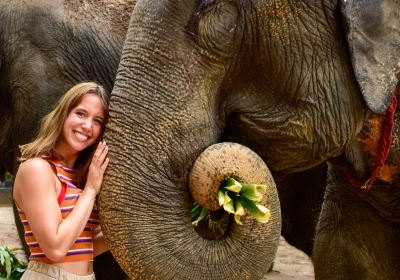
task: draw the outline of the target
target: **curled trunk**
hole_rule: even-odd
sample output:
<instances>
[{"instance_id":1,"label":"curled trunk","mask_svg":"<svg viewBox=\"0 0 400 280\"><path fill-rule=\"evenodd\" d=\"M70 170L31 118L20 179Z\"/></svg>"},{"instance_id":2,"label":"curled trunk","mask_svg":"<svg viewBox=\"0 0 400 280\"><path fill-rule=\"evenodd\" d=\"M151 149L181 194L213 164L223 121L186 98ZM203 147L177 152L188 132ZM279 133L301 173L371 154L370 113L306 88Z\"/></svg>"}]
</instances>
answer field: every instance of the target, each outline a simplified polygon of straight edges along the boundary
<instances>
[{"instance_id":1,"label":"curled trunk","mask_svg":"<svg viewBox=\"0 0 400 280\"><path fill-rule=\"evenodd\" d=\"M237 144L230 143L221 148L221 145L215 145L200 156L200 163L211 153L214 159L221 158L220 164L231 159L241 163L235 168L228 163L225 169L221 164L220 169L238 178L245 178L259 184L266 184L268 188L260 202L271 211L271 217L268 223L262 224L249 215L244 216L242 225L234 224L232 216L225 213L219 214L215 212L195 228L191 224L190 210L193 202L185 186L180 187L157 184L140 187L133 186L128 190L126 184L107 184L100 197L101 201L102 219L106 221L103 229L111 242L114 256L132 279L226 279L229 275L229 279L261 279L271 265L275 255L280 237L281 217L278 194L270 172L261 159L255 156L245 159L244 165L237 151L248 154L250 150ZM196 184L199 178L214 171L210 166L200 165L197 160L190 181ZM125 171L113 169L114 179L118 181L124 177ZM219 180L222 176L218 175L211 179ZM232 153L228 150L233 147L237 150Z\"/></svg>"}]
</instances>

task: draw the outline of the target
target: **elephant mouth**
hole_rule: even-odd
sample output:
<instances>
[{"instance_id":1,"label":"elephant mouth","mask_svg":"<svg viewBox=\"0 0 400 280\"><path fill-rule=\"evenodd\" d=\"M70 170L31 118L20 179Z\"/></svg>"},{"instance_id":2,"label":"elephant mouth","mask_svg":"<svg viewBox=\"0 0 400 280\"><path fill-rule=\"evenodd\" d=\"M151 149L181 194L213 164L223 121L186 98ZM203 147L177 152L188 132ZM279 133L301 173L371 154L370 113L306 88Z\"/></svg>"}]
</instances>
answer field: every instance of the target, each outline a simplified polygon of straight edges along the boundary
<instances>
[{"instance_id":1,"label":"elephant mouth","mask_svg":"<svg viewBox=\"0 0 400 280\"><path fill-rule=\"evenodd\" d=\"M223 238L229 231L230 226L232 225L233 221L232 215L230 215L222 209L215 211L210 211L208 216L201 220L196 227L194 227L195 231L203 238L209 240L218 240Z\"/></svg>"}]
</instances>

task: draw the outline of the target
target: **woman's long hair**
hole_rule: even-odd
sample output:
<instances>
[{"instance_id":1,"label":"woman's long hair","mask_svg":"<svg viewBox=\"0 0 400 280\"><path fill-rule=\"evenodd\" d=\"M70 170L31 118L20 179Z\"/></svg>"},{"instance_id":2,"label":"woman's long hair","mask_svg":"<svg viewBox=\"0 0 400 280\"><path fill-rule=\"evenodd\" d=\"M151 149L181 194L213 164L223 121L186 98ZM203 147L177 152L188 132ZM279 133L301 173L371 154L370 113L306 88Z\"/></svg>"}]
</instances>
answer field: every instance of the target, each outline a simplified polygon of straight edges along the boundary
<instances>
[{"instance_id":1,"label":"woman's long hair","mask_svg":"<svg viewBox=\"0 0 400 280\"><path fill-rule=\"evenodd\" d=\"M64 123L70 111L78 105L85 94L95 94L100 98L104 107L105 115L102 131L100 135L94 144L81 151L75 164L74 168L78 169L77 174L77 178L78 186L83 188L86 182L87 173L95 148L101 139L105 124L107 123L108 117L108 96L104 88L100 85L94 82L84 82L74 86L62 96L54 109L47 115L43 118L37 135L32 142L20 146L21 156L18 160L22 162L35 157L42 157L51 160L61 160L60 155L57 154L55 150L56 145L62 135Z\"/></svg>"}]
</instances>

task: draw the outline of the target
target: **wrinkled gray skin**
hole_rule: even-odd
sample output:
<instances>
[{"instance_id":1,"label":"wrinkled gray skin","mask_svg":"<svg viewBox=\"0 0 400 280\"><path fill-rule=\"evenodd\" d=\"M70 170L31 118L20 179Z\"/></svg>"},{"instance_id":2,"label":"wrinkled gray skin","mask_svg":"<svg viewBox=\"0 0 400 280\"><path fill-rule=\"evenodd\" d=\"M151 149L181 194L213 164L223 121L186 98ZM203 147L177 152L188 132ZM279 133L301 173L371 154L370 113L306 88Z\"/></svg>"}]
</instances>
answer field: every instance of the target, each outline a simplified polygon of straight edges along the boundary
<instances>
[{"instance_id":1,"label":"wrinkled gray skin","mask_svg":"<svg viewBox=\"0 0 400 280\"><path fill-rule=\"evenodd\" d=\"M398 105L394 118L392 142L385 166L397 170L390 176L385 178L385 171L375 182L371 190L364 191L352 185L342 172L344 166L352 166L353 176L364 182L368 179L373 168L368 146L361 146L357 143L347 146L344 154L340 159L331 161L328 170L328 186L317 231L313 258L317 279L398 279L400 274L400 253L398 249L400 245L400 173L400 110ZM400 85L398 81L400 77L400 0L374 1L349 1L343 10L352 61L356 77L370 114L385 112L392 97L393 90L397 87L397 97L399 101ZM371 126L369 122L366 126L367 135ZM366 140L365 134L360 134L360 138Z\"/></svg>"},{"instance_id":2,"label":"wrinkled gray skin","mask_svg":"<svg viewBox=\"0 0 400 280\"><path fill-rule=\"evenodd\" d=\"M0 174L6 171L15 172L17 164L15 160L18 153L18 145L25 143L34 136L41 118L49 112L62 93L76 83L87 80L95 80L102 84L111 92L131 11L135 1L114 1L107 4L94 1L32 1L28 3L17 1L11 2L2 0L0 4L0 120ZM283 220L282 234L289 243L311 255L317 219L322 203L323 192L325 184L325 167L315 170L318 175L311 180L302 173L290 175L279 182L279 190ZM97 260L95 268L109 269ZM98 277L112 278L103 272ZM305 186L297 189L292 186ZM304 188L308 190L300 192Z\"/></svg>"},{"instance_id":3,"label":"wrinkled gray skin","mask_svg":"<svg viewBox=\"0 0 400 280\"><path fill-rule=\"evenodd\" d=\"M113 85L130 15L134 5L131 1L115 1L111 3L98 3L98 1L42 1L38 0L28 1L16 1L0 0L0 7L0 175L4 175L4 171L15 172L17 164L18 145L26 143L35 135L41 118L51 110L55 103L65 91L78 82L91 80L101 83L110 92ZM95 270L97 279L122 279L124 274L108 252L95 259Z\"/></svg>"},{"instance_id":4,"label":"wrinkled gray skin","mask_svg":"<svg viewBox=\"0 0 400 280\"><path fill-rule=\"evenodd\" d=\"M131 11L133 7L132 1L120 1L119 5L115 4L99 4L94 1L83 1L82 6L78 5L79 1L45 1L41 0L25 1L12 1L0 0L0 7L0 110L1 114L0 133L1 175L6 170L15 171L14 160L17 155L17 146L30 140L35 133L40 120L51 108L59 98L61 94L77 82L87 80L94 80L104 85L110 92L112 88ZM118 13L120 21L112 19Z\"/></svg>"},{"instance_id":5,"label":"wrinkled gray skin","mask_svg":"<svg viewBox=\"0 0 400 280\"><path fill-rule=\"evenodd\" d=\"M369 79L385 77L385 73L393 77L398 60L392 62L399 50L395 42L399 33L391 32L395 48L383 58L371 56L371 50L384 47L385 24L382 20L388 11L399 11L398 1L375 1L364 11L361 4L356 11L373 16L374 24L381 31L374 40L366 40L364 52L359 50L360 37L352 37L353 31L374 32L346 21L351 13L335 0L306 1L302 0L285 1L211 0L161 1L143 0L138 2L133 13L111 101L111 118L105 138L112 140L110 156L114 164L110 166L100 198L104 229L119 262L130 275L140 278L186 279L189 274L194 279L222 279L228 277L213 267L208 269L211 253L199 246L197 262L189 257L188 246L198 241L197 233L188 234L179 227L174 227L175 237L169 233L182 211L175 206L184 204L188 213L192 202L187 187L187 176L191 165L202 150L215 142L232 141L246 145L259 154L271 169L278 182L284 175L313 168L335 157L343 156L357 172L356 176L364 177L370 167L355 139L360 132L368 113L384 113L390 99L390 89L395 86L393 79L382 79L366 90ZM316 240L315 262L317 279L393 279L400 274L399 231L395 226L388 225L369 204L353 194L349 188L342 188L343 195L336 196L332 186L339 186L338 180L334 179L335 168L331 167L329 189ZM359 63L363 57L388 67L372 71L373 77L366 75ZM229 277L243 279L251 269L245 261ZM223 240L214 242L216 250L236 244L224 244ZM165 204L165 196L177 198ZM347 7L353 7L355 1L347 1ZM356 217L360 212L364 213L361 220ZM170 258L158 257L166 253ZM358 20L367 21L362 15ZM182 266L175 266L178 259ZM129 127L129 133L122 130ZM170 224L164 220L170 218Z\"/></svg>"}]
</instances>

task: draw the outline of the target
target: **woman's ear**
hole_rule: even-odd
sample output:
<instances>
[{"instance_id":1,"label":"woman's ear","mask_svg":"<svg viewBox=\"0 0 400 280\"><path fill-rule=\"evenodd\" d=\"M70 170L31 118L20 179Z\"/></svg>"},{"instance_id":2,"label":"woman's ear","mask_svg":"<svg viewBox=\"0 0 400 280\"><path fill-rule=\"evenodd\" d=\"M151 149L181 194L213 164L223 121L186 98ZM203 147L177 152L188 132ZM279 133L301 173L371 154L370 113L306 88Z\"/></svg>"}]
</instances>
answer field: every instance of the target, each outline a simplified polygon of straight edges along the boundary
<instances>
[{"instance_id":1,"label":"woman's ear","mask_svg":"<svg viewBox=\"0 0 400 280\"><path fill-rule=\"evenodd\" d=\"M341 0L341 10L344 22L349 48L352 66L361 91L367 106L375 113L381 114L385 112L392 97L393 90L395 89L400 73L400 0Z\"/></svg>"}]
</instances>

